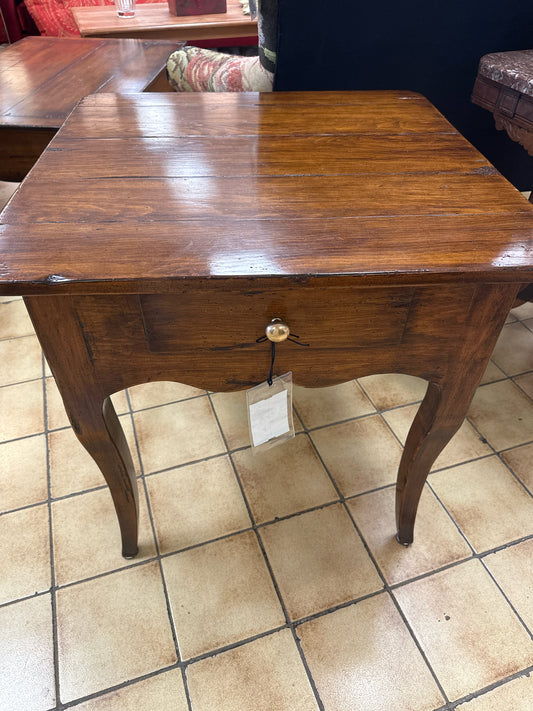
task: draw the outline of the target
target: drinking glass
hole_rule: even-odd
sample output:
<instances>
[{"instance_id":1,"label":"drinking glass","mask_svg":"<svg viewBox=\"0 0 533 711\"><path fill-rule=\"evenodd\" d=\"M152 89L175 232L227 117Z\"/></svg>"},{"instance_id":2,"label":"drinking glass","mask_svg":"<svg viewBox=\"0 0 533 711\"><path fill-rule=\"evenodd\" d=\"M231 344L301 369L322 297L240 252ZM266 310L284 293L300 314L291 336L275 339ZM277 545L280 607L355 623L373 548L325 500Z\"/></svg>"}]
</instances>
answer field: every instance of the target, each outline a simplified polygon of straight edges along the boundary
<instances>
[{"instance_id":1,"label":"drinking glass","mask_svg":"<svg viewBox=\"0 0 533 711\"><path fill-rule=\"evenodd\" d=\"M117 11L118 17L125 18L131 18L135 16L135 0L113 0Z\"/></svg>"}]
</instances>

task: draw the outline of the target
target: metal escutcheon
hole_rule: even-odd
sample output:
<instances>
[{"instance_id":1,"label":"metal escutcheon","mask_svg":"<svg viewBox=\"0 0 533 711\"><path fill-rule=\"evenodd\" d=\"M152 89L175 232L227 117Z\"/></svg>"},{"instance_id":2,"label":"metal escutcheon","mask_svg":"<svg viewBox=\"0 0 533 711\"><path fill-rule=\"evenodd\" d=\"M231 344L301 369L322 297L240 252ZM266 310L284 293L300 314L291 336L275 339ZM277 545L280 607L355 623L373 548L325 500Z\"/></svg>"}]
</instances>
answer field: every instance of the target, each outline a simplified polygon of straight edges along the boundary
<instances>
[{"instance_id":1,"label":"metal escutcheon","mask_svg":"<svg viewBox=\"0 0 533 711\"><path fill-rule=\"evenodd\" d=\"M286 324L279 318L273 318L266 328L265 331L266 336L271 342L278 343L286 340L290 334L290 330L287 324Z\"/></svg>"}]
</instances>

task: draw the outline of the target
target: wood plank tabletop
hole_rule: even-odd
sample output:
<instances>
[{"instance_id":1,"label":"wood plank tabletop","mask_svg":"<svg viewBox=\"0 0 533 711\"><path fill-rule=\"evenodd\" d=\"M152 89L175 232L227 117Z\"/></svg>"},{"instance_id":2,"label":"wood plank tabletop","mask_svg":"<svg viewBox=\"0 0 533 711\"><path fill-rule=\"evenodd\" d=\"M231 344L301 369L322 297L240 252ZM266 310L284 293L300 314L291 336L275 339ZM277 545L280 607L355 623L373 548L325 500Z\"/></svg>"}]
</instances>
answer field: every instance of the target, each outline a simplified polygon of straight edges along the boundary
<instances>
[{"instance_id":1,"label":"wood plank tabletop","mask_svg":"<svg viewBox=\"0 0 533 711\"><path fill-rule=\"evenodd\" d=\"M227 13L181 16L170 15L168 3L159 3L137 4L134 18L119 18L114 6L71 7L73 16L82 36L111 37L140 37L167 38L173 37L184 40L217 39L257 36L257 20L251 20L250 15L244 15L240 0L227 0Z\"/></svg>"},{"instance_id":2,"label":"wood plank tabletop","mask_svg":"<svg viewBox=\"0 0 533 711\"><path fill-rule=\"evenodd\" d=\"M264 276L310 278L357 277L361 284L478 281L533 282L533 206L474 149L425 98L412 92L353 92L91 95L82 101L65 123L0 217L0 293L100 293L168 290L181 280Z\"/></svg>"},{"instance_id":3,"label":"wood plank tabletop","mask_svg":"<svg viewBox=\"0 0 533 711\"><path fill-rule=\"evenodd\" d=\"M68 114L80 99L89 94L102 91L131 93L144 91L158 76L165 67L168 56L181 45L178 41L165 40L161 41L126 39L72 39L49 37L28 37L0 51L0 126L54 128L59 128Z\"/></svg>"}]
</instances>

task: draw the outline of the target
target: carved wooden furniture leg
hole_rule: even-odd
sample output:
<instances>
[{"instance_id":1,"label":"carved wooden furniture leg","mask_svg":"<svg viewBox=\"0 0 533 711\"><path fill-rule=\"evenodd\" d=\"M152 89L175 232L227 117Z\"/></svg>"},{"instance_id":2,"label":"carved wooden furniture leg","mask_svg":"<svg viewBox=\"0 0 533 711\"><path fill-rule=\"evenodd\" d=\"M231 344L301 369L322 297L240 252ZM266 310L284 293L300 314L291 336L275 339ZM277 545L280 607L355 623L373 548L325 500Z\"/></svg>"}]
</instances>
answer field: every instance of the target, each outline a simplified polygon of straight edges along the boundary
<instances>
[{"instance_id":1,"label":"carved wooden furniture leg","mask_svg":"<svg viewBox=\"0 0 533 711\"><path fill-rule=\"evenodd\" d=\"M110 489L117 514L122 538L122 554L129 559L138 553L138 493L134 467L129 449L121 426L109 397L114 390L107 391L93 364L90 351L85 342L72 297L66 296L48 296L44 297L25 297L25 302L49 364L55 377L70 421L76 436L98 465ZM122 389L119 384L115 390Z\"/></svg>"},{"instance_id":2,"label":"carved wooden furniture leg","mask_svg":"<svg viewBox=\"0 0 533 711\"><path fill-rule=\"evenodd\" d=\"M423 487L433 463L460 427L466 415L473 396L482 377L491 354L515 297L517 289L516 285L491 286L479 287L473 299L461 349L450 365L448 371L440 382L430 382L424 399L415 417L407 438L399 468L396 493L396 516L398 541L406 546L412 542L416 513Z\"/></svg>"}]
</instances>

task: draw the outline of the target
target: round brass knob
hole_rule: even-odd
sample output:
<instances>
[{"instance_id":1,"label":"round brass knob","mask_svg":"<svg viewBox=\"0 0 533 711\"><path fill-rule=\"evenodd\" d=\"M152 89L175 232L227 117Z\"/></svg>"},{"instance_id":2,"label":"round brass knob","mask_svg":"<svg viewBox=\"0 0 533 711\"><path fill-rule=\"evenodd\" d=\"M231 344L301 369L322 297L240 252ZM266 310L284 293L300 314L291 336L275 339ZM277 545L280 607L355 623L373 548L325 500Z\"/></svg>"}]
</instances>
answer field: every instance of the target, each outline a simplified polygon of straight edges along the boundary
<instances>
[{"instance_id":1,"label":"round brass knob","mask_svg":"<svg viewBox=\"0 0 533 711\"><path fill-rule=\"evenodd\" d=\"M266 337L271 341L275 343L281 342L286 340L290 334L290 330L287 324L286 324L279 318L274 318L267 326L265 330Z\"/></svg>"}]
</instances>

